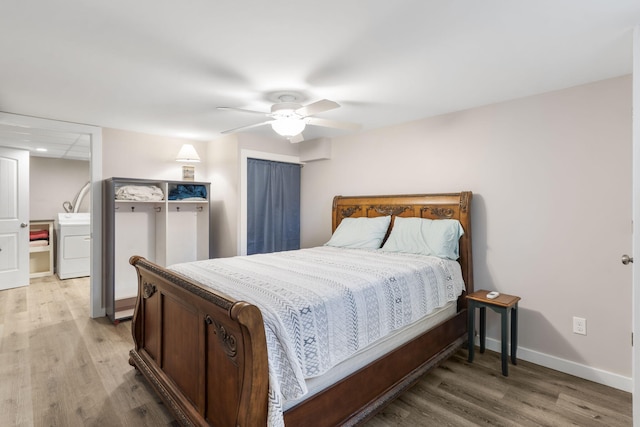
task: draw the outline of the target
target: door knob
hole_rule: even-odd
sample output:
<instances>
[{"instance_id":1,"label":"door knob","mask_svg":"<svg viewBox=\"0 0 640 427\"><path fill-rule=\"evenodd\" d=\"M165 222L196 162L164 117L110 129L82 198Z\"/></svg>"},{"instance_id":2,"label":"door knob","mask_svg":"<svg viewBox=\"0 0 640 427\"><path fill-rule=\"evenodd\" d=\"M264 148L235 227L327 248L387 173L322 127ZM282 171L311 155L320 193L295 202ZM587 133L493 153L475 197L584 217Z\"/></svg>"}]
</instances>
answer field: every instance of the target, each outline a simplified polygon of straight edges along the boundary
<instances>
[{"instance_id":1,"label":"door knob","mask_svg":"<svg viewBox=\"0 0 640 427\"><path fill-rule=\"evenodd\" d=\"M624 254L621 259L621 260L624 265L628 265L629 263L633 263L633 258L626 254Z\"/></svg>"},{"instance_id":2,"label":"door knob","mask_svg":"<svg viewBox=\"0 0 640 427\"><path fill-rule=\"evenodd\" d=\"M24 228L28 227L28 224L23 222L23 223L20 224L21 229L22 228Z\"/></svg>"}]
</instances>

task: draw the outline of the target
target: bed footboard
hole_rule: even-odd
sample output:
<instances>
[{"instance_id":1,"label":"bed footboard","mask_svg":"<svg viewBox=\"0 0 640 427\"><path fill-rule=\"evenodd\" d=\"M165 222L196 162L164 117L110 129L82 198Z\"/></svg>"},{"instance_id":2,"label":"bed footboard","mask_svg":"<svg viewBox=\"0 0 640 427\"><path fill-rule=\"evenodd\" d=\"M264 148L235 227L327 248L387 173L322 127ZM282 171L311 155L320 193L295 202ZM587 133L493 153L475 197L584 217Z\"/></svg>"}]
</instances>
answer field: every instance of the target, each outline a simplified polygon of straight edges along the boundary
<instances>
[{"instance_id":1,"label":"bed footboard","mask_svg":"<svg viewBox=\"0 0 640 427\"><path fill-rule=\"evenodd\" d=\"M246 426L265 425L267 417L268 373L266 342L261 313L255 306L206 289L141 257L134 256L129 261L138 271L139 289L132 325L132 333L135 346L130 353L130 362L144 375L183 425L220 426Z\"/></svg>"}]
</instances>

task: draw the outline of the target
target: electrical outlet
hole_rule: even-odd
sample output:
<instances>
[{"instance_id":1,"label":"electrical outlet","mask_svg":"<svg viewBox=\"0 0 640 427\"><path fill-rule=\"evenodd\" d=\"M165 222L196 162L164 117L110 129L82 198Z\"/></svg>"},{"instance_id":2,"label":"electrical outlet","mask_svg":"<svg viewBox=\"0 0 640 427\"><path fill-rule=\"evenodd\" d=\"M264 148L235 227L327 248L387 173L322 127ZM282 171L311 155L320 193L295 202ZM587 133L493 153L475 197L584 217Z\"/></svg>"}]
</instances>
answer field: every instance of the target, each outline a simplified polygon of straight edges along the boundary
<instances>
[{"instance_id":1,"label":"electrical outlet","mask_svg":"<svg viewBox=\"0 0 640 427\"><path fill-rule=\"evenodd\" d=\"M586 320L585 318L573 317L573 333L584 335L587 335L586 326Z\"/></svg>"}]
</instances>

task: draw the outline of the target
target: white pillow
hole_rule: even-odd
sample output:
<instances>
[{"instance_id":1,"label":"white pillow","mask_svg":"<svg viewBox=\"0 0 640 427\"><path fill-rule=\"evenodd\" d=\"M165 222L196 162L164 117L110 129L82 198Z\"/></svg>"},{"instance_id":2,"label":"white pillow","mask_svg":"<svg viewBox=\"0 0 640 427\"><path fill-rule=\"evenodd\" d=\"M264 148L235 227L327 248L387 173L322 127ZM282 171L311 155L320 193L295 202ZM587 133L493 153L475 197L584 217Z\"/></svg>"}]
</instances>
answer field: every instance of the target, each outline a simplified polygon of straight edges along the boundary
<instances>
[{"instance_id":1,"label":"white pillow","mask_svg":"<svg viewBox=\"0 0 640 427\"><path fill-rule=\"evenodd\" d=\"M366 217L348 218L344 218L337 227L331 238L325 245L329 246L349 248L380 248L382 242L387 232L390 222L391 216L385 216L372 218Z\"/></svg>"},{"instance_id":2,"label":"white pillow","mask_svg":"<svg viewBox=\"0 0 640 427\"><path fill-rule=\"evenodd\" d=\"M458 220L452 219L430 220L432 219L395 217L394 224L391 233L382 250L392 252L401 252L428 255L455 260L459 259L459 239L465 233Z\"/></svg>"}]
</instances>

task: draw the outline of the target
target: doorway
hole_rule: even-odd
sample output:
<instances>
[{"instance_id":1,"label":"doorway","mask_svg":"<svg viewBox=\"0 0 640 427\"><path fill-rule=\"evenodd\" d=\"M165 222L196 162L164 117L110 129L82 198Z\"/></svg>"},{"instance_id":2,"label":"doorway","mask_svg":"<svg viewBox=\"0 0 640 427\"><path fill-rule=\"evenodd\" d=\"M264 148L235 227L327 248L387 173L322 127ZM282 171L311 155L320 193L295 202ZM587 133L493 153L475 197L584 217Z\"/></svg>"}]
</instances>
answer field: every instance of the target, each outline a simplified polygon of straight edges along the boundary
<instances>
[{"instance_id":1,"label":"doorway","mask_svg":"<svg viewBox=\"0 0 640 427\"><path fill-rule=\"evenodd\" d=\"M240 217L238 231L238 255L247 255L248 217L248 190L247 186L248 180L248 161L250 158L302 165L302 164L297 156L270 153L243 149L240 152Z\"/></svg>"},{"instance_id":2,"label":"doorway","mask_svg":"<svg viewBox=\"0 0 640 427\"><path fill-rule=\"evenodd\" d=\"M640 25L636 25L633 32L633 62L632 109L633 113L632 126L633 151L632 156L632 185L633 217L632 258L634 255L637 261L633 264L632 277L632 300L632 317L632 370L633 388L632 392L633 400L633 426L640 426L640 347L637 343L640 335L640 266L640 223Z\"/></svg>"},{"instance_id":3,"label":"doorway","mask_svg":"<svg viewBox=\"0 0 640 427\"><path fill-rule=\"evenodd\" d=\"M0 126L6 133L13 132L17 135L29 135L33 133L41 135L49 134L53 135L75 134L79 137L87 138L89 144L90 158L90 225L91 237L90 274L90 317L101 317L105 315L102 298L101 275L101 260L102 256L101 227L102 222L101 211L102 188L101 184L102 176L102 131L99 127L74 123L66 122L0 112ZM5 138L0 140L0 146L8 146L11 142ZM12 138L12 143L16 143L16 138ZM21 145L27 145L22 140Z\"/></svg>"},{"instance_id":4,"label":"doorway","mask_svg":"<svg viewBox=\"0 0 640 427\"><path fill-rule=\"evenodd\" d=\"M247 255L300 249L300 164L279 162L249 158L247 168L248 173L247 204Z\"/></svg>"}]
</instances>

